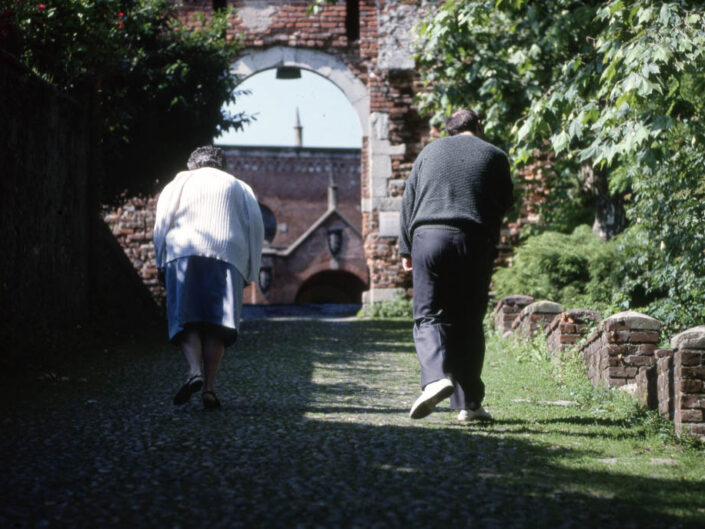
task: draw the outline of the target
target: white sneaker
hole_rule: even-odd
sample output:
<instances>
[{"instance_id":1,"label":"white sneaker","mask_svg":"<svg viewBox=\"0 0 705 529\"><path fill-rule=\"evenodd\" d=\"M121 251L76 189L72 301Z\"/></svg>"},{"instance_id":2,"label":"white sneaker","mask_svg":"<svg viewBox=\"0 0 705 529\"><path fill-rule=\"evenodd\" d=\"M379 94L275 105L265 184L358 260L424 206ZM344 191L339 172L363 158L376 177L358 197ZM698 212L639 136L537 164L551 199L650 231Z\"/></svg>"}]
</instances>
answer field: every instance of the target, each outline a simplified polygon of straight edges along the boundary
<instances>
[{"instance_id":1,"label":"white sneaker","mask_svg":"<svg viewBox=\"0 0 705 529\"><path fill-rule=\"evenodd\" d=\"M491 414L485 410L481 405L480 407L475 410L461 410L458 415L457 418L458 421L468 422L473 421L489 421L493 420Z\"/></svg>"},{"instance_id":2,"label":"white sneaker","mask_svg":"<svg viewBox=\"0 0 705 529\"><path fill-rule=\"evenodd\" d=\"M411 419L420 419L427 416L433 412L436 405L443 400L451 396L454 391L454 385L450 379L444 378L429 384L425 387L420 397L414 402L409 415Z\"/></svg>"}]
</instances>

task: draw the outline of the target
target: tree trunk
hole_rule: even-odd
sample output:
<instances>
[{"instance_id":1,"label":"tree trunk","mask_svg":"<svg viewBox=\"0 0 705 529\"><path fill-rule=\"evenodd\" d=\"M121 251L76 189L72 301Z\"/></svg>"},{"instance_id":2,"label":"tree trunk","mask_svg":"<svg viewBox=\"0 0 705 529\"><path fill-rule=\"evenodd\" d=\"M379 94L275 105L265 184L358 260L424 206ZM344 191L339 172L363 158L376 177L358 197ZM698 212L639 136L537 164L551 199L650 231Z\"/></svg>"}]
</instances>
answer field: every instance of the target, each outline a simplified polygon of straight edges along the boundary
<instances>
[{"instance_id":1,"label":"tree trunk","mask_svg":"<svg viewBox=\"0 0 705 529\"><path fill-rule=\"evenodd\" d=\"M612 195L609 191L607 171L595 168L586 164L581 167L581 180L585 189L596 197L596 208L595 217L592 228L596 236L605 241L624 231L627 225L623 194Z\"/></svg>"}]
</instances>

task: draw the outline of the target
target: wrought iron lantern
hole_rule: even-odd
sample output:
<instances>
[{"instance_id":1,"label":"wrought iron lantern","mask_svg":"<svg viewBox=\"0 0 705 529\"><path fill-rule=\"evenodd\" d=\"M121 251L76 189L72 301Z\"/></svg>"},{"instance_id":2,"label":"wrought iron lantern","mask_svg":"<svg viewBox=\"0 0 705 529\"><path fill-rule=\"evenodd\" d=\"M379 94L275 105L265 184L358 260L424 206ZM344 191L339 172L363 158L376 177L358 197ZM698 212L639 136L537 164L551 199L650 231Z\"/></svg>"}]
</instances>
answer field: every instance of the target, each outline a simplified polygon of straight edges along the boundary
<instances>
[{"instance_id":1,"label":"wrought iron lantern","mask_svg":"<svg viewBox=\"0 0 705 529\"><path fill-rule=\"evenodd\" d=\"M337 256L342 248L342 234L343 230L339 228L328 229L327 236L328 248L330 252L333 257L337 257Z\"/></svg>"},{"instance_id":2,"label":"wrought iron lantern","mask_svg":"<svg viewBox=\"0 0 705 529\"><path fill-rule=\"evenodd\" d=\"M276 71L276 79L286 80L295 79L301 79L301 72L300 68L293 66L279 66Z\"/></svg>"},{"instance_id":3,"label":"wrought iron lantern","mask_svg":"<svg viewBox=\"0 0 705 529\"><path fill-rule=\"evenodd\" d=\"M260 288L263 294L267 293L271 285L272 279L272 266L264 266L260 268L258 280Z\"/></svg>"}]
</instances>

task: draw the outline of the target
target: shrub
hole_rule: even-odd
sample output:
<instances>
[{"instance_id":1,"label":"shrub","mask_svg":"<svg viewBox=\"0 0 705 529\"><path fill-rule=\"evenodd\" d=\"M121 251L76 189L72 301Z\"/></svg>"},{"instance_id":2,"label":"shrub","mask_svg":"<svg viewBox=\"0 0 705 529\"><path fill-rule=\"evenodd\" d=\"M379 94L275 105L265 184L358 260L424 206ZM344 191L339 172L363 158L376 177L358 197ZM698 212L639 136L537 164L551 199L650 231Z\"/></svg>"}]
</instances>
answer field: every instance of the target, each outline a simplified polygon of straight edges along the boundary
<instances>
[{"instance_id":1,"label":"shrub","mask_svg":"<svg viewBox=\"0 0 705 529\"><path fill-rule=\"evenodd\" d=\"M413 317L412 302L410 299L406 299L402 293L393 300L372 303L366 306L358 312L358 317L377 318L404 318L409 319Z\"/></svg>"},{"instance_id":2,"label":"shrub","mask_svg":"<svg viewBox=\"0 0 705 529\"><path fill-rule=\"evenodd\" d=\"M493 288L500 297L519 293L529 295L539 299L548 299L561 303L566 309L581 307L604 309L611 301L616 279L611 272L618 257L615 241L603 242L594 235L588 225L578 226L570 235L554 232L547 232L527 239L523 245L518 248L511 267L498 270L493 277Z\"/></svg>"}]
</instances>

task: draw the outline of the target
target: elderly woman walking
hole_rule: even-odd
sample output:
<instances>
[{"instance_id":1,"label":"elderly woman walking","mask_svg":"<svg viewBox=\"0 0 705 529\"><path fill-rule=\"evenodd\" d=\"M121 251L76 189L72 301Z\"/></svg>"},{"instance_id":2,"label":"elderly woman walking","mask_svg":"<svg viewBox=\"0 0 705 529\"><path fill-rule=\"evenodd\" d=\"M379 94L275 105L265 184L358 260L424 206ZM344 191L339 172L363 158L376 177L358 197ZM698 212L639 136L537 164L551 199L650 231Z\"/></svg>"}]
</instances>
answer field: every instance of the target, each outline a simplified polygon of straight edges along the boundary
<instances>
[{"instance_id":1,"label":"elderly woman walking","mask_svg":"<svg viewBox=\"0 0 705 529\"><path fill-rule=\"evenodd\" d=\"M245 183L225 172L225 158L222 150L211 145L195 149L188 161L188 171L180 172L163 190L158 200L154 233L154 242L157 268L166 285L169 340L180 347L188 363L188 378L173 399L175 405L187 404L192 394L203 388L202 398L204 409L219 409L220 403L214 391L215 379L225 348L236 341L241 310L244 284L258 277L264 230L259 205L251 188Z\"/></svg>"}]
</instances>

